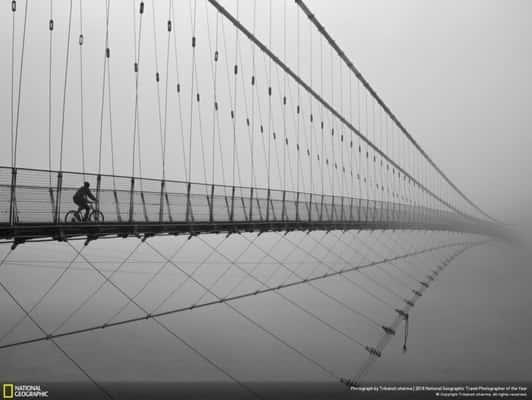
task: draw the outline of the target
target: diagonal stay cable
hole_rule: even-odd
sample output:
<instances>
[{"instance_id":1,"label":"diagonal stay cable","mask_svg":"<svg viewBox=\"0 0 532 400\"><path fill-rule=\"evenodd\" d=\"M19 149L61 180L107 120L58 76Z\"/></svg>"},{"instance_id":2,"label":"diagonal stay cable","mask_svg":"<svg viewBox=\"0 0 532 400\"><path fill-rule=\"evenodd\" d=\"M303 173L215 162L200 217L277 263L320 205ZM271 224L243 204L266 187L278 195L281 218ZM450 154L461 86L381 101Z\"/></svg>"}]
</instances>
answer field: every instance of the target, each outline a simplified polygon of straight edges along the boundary
<instances>
[{"instance_id":1,"label":"diagonal stay cable","mask_svg":"<svg viewBox=\"0 0 532 400\"><path fill-rule=\"evenodd\" d=\"M6 253L5 255L0 262L0 270L6 262L8 258L11 254L13 251L13 250L11 247Z\"/></svg>"},{"instance_id":2,"label":"diagonal stay cable","mask_svg":"<svg viewBox=\"0 0 532 400\"><path fill-rule=\"evenodd\" d=\"M412 291L412 289L409 282L401 278L396 275L391 273L388 269L384 268L385 264L389 264L393 266L397 269L401 269L393 264L393 258L386 256L379 252L375 250L364 241L359 238L359 242L369 251L375 255L383 258L390 261L384 263L376 269L382 272L393 280L399 283L402 287ZM420 283L417 279L415 283Z\"/></svg>"},{"instance_id":3,"label":"diagonal stay cable","mask_svg":"<svg viewBox=\"0 0 532 400\"><path fill-rule=\"evenodd\" d=\"M221 366L191 344L180 336L178 335L165 324L154 317L152 320L158 325L174 337L189 349L224 375L233 381L241 387L258 398L262 399L262 397L246 384L243 383ZM133 304L139 308L144 313L148 314L148 311L137 302L130 297L125 291L116 284L108 279L99 269L82 254L81 256L93 269L116 289ZM75 249L71 243L67 242L71 247ZM150 243L146 242L151 247Z\"/></svg>"},{"instance_id":4,"label":"diagonal stay cable","mask_svg":"<svg viewBox=\"0 0 532 400\"><path fill-rule=\"evenodd\" d=\"M77 369L84 375L104 394L107 399L113 399L113 396L90 375L74 358L59 345L55 339L51 338L50 340L59 351L76 366ZM48 337L49 337L48 333L41 326L22 305L5 285L0 281L0 286L8 295L13 301L25 314L42 333Z\"/></svg>"},{"instance_id":5,"label":"diagonal stay cable","mask_svg":"<svg viewBox=\"0 0 532 400\"><path fill-rule=\"evenodd\" d=\"M278 272L282 269L282 265L274 261L274 262L277 266L264 280L264 282L269 283ZM298 249L298 248L294 246L292 250L284 257L282 259L283 262L286 262ZM291 276L290 274L281 284L281 285L286 284ZM268 259L269 257L269 252L263 254L264 260ZM301 241L300 239L299 244L302 243L306 236L302 236ZM282 240L282 236L279 240L280 241ZM246 279L250 277L246 276ZM255 271L251 271L252 273Z\"/></svg>"},{"instance_id":6,"label":"diagonal stay cable","mask_svg":"<svg viewBox=\"0 0 532 400\"><path fill-rule=\"evenodd\" d=\"M394 274L389 270L383 267L378 268L387 275L398 282L402 286L406 288L411 289L409 281L398 275ZM360 239L360 243L365 247L371 252L377 256L380 257L388 258L388 255L386 251L380 251L376 250L373 246L371 246L366 242ZM404 272L398 267L391 262L388 264L396 269L401 273ZM378 243L379 232L375 232L374 238L374 242ZM416 280L416 284L420 282Z\"/></svg>"},{"instance_id":7,"label":"diagonal stay cable","mask_svg":"<svg viewBox=\"0 0 532 400\"><path fill-rule=\"evenodd\" d=\"M355 338L341 330L337 328L333 325L317 315L313 312L302 306L282 293L278 291L273 292L295 307L299 309L311 317L347 339L363 348L367 348L364 344ZM263 281L254 276L250 276L251 278L266 288L272 288ZM267 254L264 249L263 249L255 243L253 245L259 250ZM239 269L249 275L247 271L236 265ZM276 261L279 262L277 259L270 254L269 256ZM229 259L222 253L218 253L224 258ZM243 236L246 240L250 241L247 237ZM287 266L286 268L290 270Z\"/></svg>"},{"instance_id":8,"label":"diagonal stay cable","mask_svg":"<svg viewBox=\"0 0 532 400\"><path fill-rule=\"evenodd\" d=\"M390 238L390 239L393 243L392 246L385 245L393 251L393 250L397 250L398 247L400 251L406 251L405 247L404 247L397 241L395 239L392 234ZM413 279L419 282L420 280L417 276L412 273L408 272L407 271L403 269L407 275L411 277ZM403 260L404 264L405 264L409 265L415 269L416 269L416 266L411 260L407 259L408 260ZM394 249L393 244L395 244L395 248Z\"/></svg>"},{"instance_id":9,"label":"diagonal stay cable","mask_svg":"<svg viewBox=\"0 0 532 400\"><path fill-rule=\"evenodd\" d=\"M132 297L134 299L136 299L160 274L167 266L169 262L165 262L161 264L161 265ZM107 324L113 320L119 315L132 303L128 300L121 308L114 313L111 317L107 319L106 324ZM183 248L188 241L189 240L184 240L182 244L178 247L171 257L173 259Z\"/></svg>"},{"instance_id":10,"label":"diagonal stay cable","mask_svg":"<svg viewBox=\"0 0 532 400\"><path fill-rule=\"evenodd\" d=\"M312 283L309 283L309 287L310 286L331 300L354 314L359 316L365 319L369 322L374 326L380 329L383 326L378 321L366 314L347 304L341 300L334 296ZM329 271L337 272L327 264L321 259L313 255L307 250L300 246L296 246L308 255L315 259L321 264L327 267ZM293 271L291 271L291 275L295 275L299 279L304 279L308 278L308 276L304 278L298 274ZM294 243L287 238L287 236L283 235L286 241L294 245ZM285 266L284 262L282 265Z\"/></svg>"},{"instance_id":11,"label":"diagonal stay cable","mask_svg":"<svg viewBox=\"0 0 532 400\"><path fill-rule=\"evenodd\" d=\"M294 250L298 250L303 252L304 257L314 258L309 254L303 251L302 244L303 240L302 240L296 244L292 244ZM305 279L312 277L316 272L321 265L322 264L318 261L312 269L305 277ZM330 252L336 247L337 243L336 243L328 249L323 257L323 258L327 257ZM288 276L283 280L282 284L288 283L293 274L290 272ZM286 235L279 235L281 239L286 239ZM323 236L319 240L323 239L327 235L326 231ZM279 269L283 268L282 264L278 264ZM309 235L305 235L301 238L304 239ZM287 262L284 260L280 260L284 263Z\"/></svg>"},{"instance_id":12,"label":"diagonal stay cable","mask_svg":"<svg viewBox=\"0 0 532 400\"><path fill-rule=\"evenodd\" d=\"M248 250L251 246L252 243L248 243L248 244L239 254L229 265L215 280L209 287L209 291L206 290L202 293L200 297L194 302L193 301L193 305L196 305L200 303L205 297L208 293L210 291L213 291L214 287L226 276L233 267L234 266L233 264L237 262ZM257 236L252 240L255 240L259 237Z\"/></svg>"},{"instance_id":13,"label":"diagonal stay cable","mask_svg":"<svg viewBox=\"0 0 532 400\"><path fill-rule=\"evenodd\" d=\"M359 370L351 380L343 381L350 384L359 384L361 380L368 372L370 368L376 361L378 357L370 355L366 361L364 362ZM479 242L475 243L464 243L462 247L449 256L448 260L448 264L465 252L470 249L477 246L483 245L486 242ZM377 346L381 353L389 342L389 338L383 339L382 338L380 342ZM393 327L395 327L401 322L401 318L399 315L392 324ZM411 307L407 306L406 311Z\"/></svg>"},{"instance_id":14,"label":"diagonal stay cable","mask_svg":"<svg viewBox=\"0 0 532 400\"><path fill-rule=\"evenodd\" d=\"M344 278L345 280L371 297L385 305L394 309L395 307L390 303L375 294L345 274L337 275ZM348 260L341 257L336 252L335 254L337 258L344 261L345 265L352 265L352 260ZM321 260L320 263L330 270L330 271L337 272L339 271L332 267L329 263L325 263ZM317 244L325 248L322 244L320 240L316 240L311 237L315 242ZM335 241L335 246L341 242L339 241ZM355 251L352 259L358 254ZM331 247L328 251L332 251L333 248ZM309 277L313 275L312 272ZM291 242L288 238L287 241ZM360 265L361 263L357 264Z\"/></svg>"},{"instance_id":15,"label":"diagonal stay cable","mask_svg":"<svg viewBox=\"0 0 532 400\"><path fill-rule=\"evenodd\" d=\"M245 275L224 295L224 299L230 296L247 280L248 276L249 275ZM258 268L264 264L264 259L265 261L268 257L264 255L261 259L256 262L254 266L249 273L253 274ZM273 251L280 241L280 239L273 243L270 251ZM273 274L270 274L270 279L272 275ZM265 281L268 282L269 278Z\"/></svg>"},{"instance_id":16,"label":"diagonal stay cable","mask_svg":"<svg viewBox=\"0 0 532 400\"><path fill-rule=\"evenodd\" d=\"M393 262L388 263L393 266L400 272L415 282L419 284L420 280L410 273L395 263ZM383 230L380 237L378 239L380 240L375 239L375 242L380 243L381 243L384 248L388 250L388 252L393 252L394 250L391 246L387 245L385 240L382 240L386 232Z\"/></svg>"},{"instance_id":17,"label":"diagonal stay cable","mask_svg":"<svg viewBox=\"0 0 532 400\"><path fill-rule=\"evenodd\" d=\"M305 284L309 281L316 281L326 279L330 277L370 268L376 265L387 262L389 260L379 260L381 261L372 262L362 265L346 268L335 273L329 273L299 281L293 282L264 289L253 291L230 297L226 297L219 300L207 302L193 306L182 307L158 313L148 314L142 316L114 322L107 325L98 324L94 326L46 336L23 340L3 345L0 345L0 350L2 349L24 345L61 337L71 336L117 326L120 326L143 321L153 318L171 315L186 311L213 306L221 303L234 301L249 297L272 292L278 290L294 287ZM441 249L462 246L468 242L458 242L450 244L427 249L423 251L401 255L395 258L396 260L408 257L412 257L424 253L434 252Z\"/></svg>"},{"instance_id":18,"label":"diagonal stay cable","mask_svg":"<svg viewBox=\"0 0 532 400\"><path fill-rule=\"evenodd\" d=\"M229 303L217 295L196 279L191 276L190 278L197 284L204 289L208 291L218 300L210 303L215 304L222 303L239 315L264 332L268 334L281 343L298 354L305 359L316 366L328 375L336 379L339 377L329 369L300 350L287 342L279 336L241 311L233 305ZM168 259L161 252L150 243L147 244L163 258ZM184 270L170 260L170 263L180 270L185 274L189 276ZM216 250L217 253L226 258L224 254ZM198 308L198 306L190 306L188 309ZM238 268L241 268L237 265Z\"/></svg>"},{"instance_id":19,"label":"diagonal stay cable","mask_svg":"<svg viewBox=\"0 0 532 400\"><path fill-rule=\"evenodd\" d=\"M73 264L79 257L84 248L83 247L77 250L75 255L68 264L49 287L31 307L28 311L28 314L32 314L35 309L39 306L52 291L66 274L71 268ZM0 338L0 344L14 331L26 320L27 316L25 313L21 318L16 321Z\"/></svg>"},{"instance_id":20,"label":"diagonal stay cable","mask_svg":"<svg viewBox=\"0 0 532 400\"><path fill-rule=\"evenodd\" d=\"M192 278L207 261L211 258L215 251L211 250L203 259L204 260L200 261L189 275L185 275L185 279L179 283L177 287L176 287L167 295L158 304L155 308L153 308L151 313L155 313L171 298L179 291L180 291L183 286L192 279ZM217 248L223 244L227 238L225 238L217 244L216 247ZM170 261L166 260L166 265L170 264Z\"/></svg>"},{"instance_id":21,"label":"diagonal stay cable","mask_svg":"<svg viewBox=\"0 0 532 400\"><path fill-rule=\"evenodd\" d=\"M115 274L119 272L122 268L134 254L138 249L143 242L139 242L120 264L118 265L116 269L112 271L110 275L79 304L52 332L52 334L55 334L61 329L87 304L99 293L114 276Z\"/></svg>"},{"instance_id":22,"label":"diagonal stay cable","mask_svg":"<svg viewBox=\"0 0 532 400\"><path fill-rule=\"evenodd\" d=\"M398 293L396 291L381 283L370 275L365 273L364 271L357 269L353 270L358 272L367 279L373 283L378 287L382 289L400 299L404 302L404 298ZM371 263L373 262L368 256L363 254L359 251L352 247L353 251L355 252ZM383 264L388 260L383 260L377 264ZM343 242L347 246L349 245L338 237L339 241ZM348 262L345 259L337 254L341 259L344 259L344 262Z\"/></svg>"},{"instance_id":23,"label":"diagonal stay cable","mask_svg":"<svg viewBox=\"0 0 532 400\"><path fill-rule=\"evenodd\" d=\"M381 271L397 282L402 286L410 290L412 289L410 286L409 282L406 281L394 274L393 274L388 270L381 265L380 265L376 268ZM370 246L361 239L359 237L359 242L365 247L369 250L375 255L379 257L383 257L381 256L383 255L376 251Z\"/></svg>"}]
</instances>

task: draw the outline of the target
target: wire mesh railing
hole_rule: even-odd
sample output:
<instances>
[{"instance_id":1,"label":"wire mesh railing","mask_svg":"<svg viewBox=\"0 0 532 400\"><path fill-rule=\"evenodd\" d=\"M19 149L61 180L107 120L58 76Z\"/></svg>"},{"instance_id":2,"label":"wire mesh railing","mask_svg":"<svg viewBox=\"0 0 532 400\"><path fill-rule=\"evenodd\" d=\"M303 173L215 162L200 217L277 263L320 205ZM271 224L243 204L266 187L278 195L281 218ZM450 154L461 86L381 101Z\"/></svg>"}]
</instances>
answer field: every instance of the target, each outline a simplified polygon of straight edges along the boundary
<instances>
[{"instance_id":1,"label":"wire mesh railing","mask_svg":"<svg viewBox=\"0 0 532 400\"><path fill-rule=\"evenodd\" d=\"M395 229L403 225L424 227L428 229L481 232L489 229L489 223L472 218L468 219L453 212L428 208L416 205L331 195L258 188L228 186L169 180L161 180L144 178L18 168L0 167L0 224L13 226L22 225L52 225L71 224L65 220L65 216L71 209L78 210L72 198L84 181L88 181L96 199L95 208L104 215L99 224L135 224L148 223L152 224L237 223L265 223L278 224L299 223L303 226L325 224L336 224L341 228L342 224L387 224Z\"/></svg>"}]
</instances>

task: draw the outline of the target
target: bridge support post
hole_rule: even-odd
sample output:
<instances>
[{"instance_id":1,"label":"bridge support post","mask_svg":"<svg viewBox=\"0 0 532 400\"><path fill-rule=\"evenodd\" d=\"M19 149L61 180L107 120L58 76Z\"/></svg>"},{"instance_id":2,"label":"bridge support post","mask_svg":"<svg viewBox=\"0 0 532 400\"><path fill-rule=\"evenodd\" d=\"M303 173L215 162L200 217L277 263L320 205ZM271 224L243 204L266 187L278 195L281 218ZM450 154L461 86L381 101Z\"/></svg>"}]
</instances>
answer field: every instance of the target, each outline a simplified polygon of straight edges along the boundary
<instances>
[{"instance_id":1,"label":"bridge support post","mask_svg":"<svg viewBox=\"0 0 532 400\"><path fill-rule=\"evenodd\" d=\"M235 191L235 187L233 184L232 188L231 197L231 206L229 218L230 222L233 222L234 218L234 207Z\"/></svg>"},{"instance_id":2,"label":"bridge support post","mask_svg":"<svg viewBox=\"0 0 532 400\"><path fill-rule=\"evenodd\" d=\"M12 168L11 180L10 195L9 223L11 226L15 224L16 220L15 194L16 186L16 180L17 172L16 168Z\"/></svg>"},{"instance_id":3,"label":"bridge support post","mask_svg":"<svg viewBox=\"0 0 532 400\"><path fill-rule=\"evenodd\" d=\"M297 192L296 197L296 221L299 221L299 200L300 194L301 193Z\"/></svg>"},{"instance_id":4,"label":"bridge support post","mask_svg":"<svg viewBox=\"0 0 532 400\"><path fill-rule=\"evenodd\" d=\"M353 196L351 193L350 202L350 207L349 222L352 223L353 221Z\"/></svg>"},{"instance_id":5,"label":"bridge support post","mask_svg":"<svg viewBox=\"0 0 532 400\"><path fill-rule=\"evenodd\" d=\"M310 193L309 200L309 204L308 217L309 225L312 221L312 193Z\"/></svg>"},{"instance_id":6,"label":"bridge support post","mask_svg":"<svg viewBox=\"0 0 532 400\"><path fill-rule=\"evenodd\" d=\"M270 202L270 197L271 195L270 190L272 189L268 188L267 191L267 200L266 217L266 222L269 222L269 218Z\"/></svg>"},{"instance_id":7,"label":"bridge support post","mask_svg":"<svg viewBox=\"0 0 532 400\"><path fill-rule=\"evenodd\" d=\"M99 208L100 201L101 183L101 174L99 174L97 175L96 194L96 207L99 211L100 207Z\"/></svg>"},{"instance_id":8,"label":"bridge support post","mask_svg":"<svg viewBox=\"0 0 532 400\"><path fill-rule=\"evenodd\" d=\"M63 174L60 170L58 173L57 184L57 189L56 200L54 216L54 223L59 225L60 221L60 208L61 202L62 182Z\"/></svg>"},{"instance_id":9,"label":"bridge support post","mask_svg":"<svg viewBox=\"0 0 532 400\"><path fill-rule=\"evenodd\" d=\"M164 201L165 185L165 181L163 180L161 181L160 200L159 219L159 223L162 223L163 221L163 215Z\"/></svg>"},{"instance_id":10,"label":"bridge support post","mask_svg":"<svg viewBox=\"0 0 532 400\"><path fill-rule=\"evenodd\" d=\"M189 181L187 184L187 190L186 209L186 214L185 219L186 223L189 223L190 211L191 213L190 204L190 198L191 184Z\"/></svg>"},{"instance_id":11,"label":"bridge support post","mask_svg":"<svg viewBox=\"0 0 532 400\"><path fill-rule=\"evenodd\" d=\"M135 178L133 177L131 178L130 191L130 196L129 215L129 223L132 223L133 221L134 209L134 194Z\"/></svg>"},{"instance_id":12,"label":"bridge support post","mask_svg":"<svg viewBox=\"0 0 532 400\"><path fill-rule=\"evenodd\" d=\"M253 195L254 189L252 186L250 189L250 196L249 217L249 221L252 222L253 220Z\"/></svg>"},{"instance_id":13,"label":"bridge support post","mask_svg":"<svg viewBox=\"0 0 532 400\"><path fill-rule=\"evenodd\" d=\"M344 216L345 218L344 205L344 196L342 196L341 201L341 221L342 223L345 222Z\"/></svg>"},{"instance_id":14,"label":"bridge support post","mask_svg":"<svg viewBox=\"0 0 532 400\"><path fill-rule=\"evenodd\" d=\"M321 196L320 205L320 215L319 219L321 223L323 220L323 209L324 199L324 195L322 192Z\"/></svg>"},{"instance_id":15,"label":"bridge support post","mask_svg":"<svg viewBox=\"0 0 532 400\"><path fill-rule=\"evenodd\" d=\"M281 219L284 223L286 220L286 192L287 191L283 190L282 201L282 208Z\"/></svg>"},{"instance_id":16,"label":"bridge support post","mask_svg":"<svg viewBox=\"0 0 532 400\"><path fill-rule=\"evenodd\" d=\"M215 188L213 183L211 186L211 194L209 204L209 220L211 224L213 221L213 206L214 196L214 192Z\"/></svg>"}]
</instances>

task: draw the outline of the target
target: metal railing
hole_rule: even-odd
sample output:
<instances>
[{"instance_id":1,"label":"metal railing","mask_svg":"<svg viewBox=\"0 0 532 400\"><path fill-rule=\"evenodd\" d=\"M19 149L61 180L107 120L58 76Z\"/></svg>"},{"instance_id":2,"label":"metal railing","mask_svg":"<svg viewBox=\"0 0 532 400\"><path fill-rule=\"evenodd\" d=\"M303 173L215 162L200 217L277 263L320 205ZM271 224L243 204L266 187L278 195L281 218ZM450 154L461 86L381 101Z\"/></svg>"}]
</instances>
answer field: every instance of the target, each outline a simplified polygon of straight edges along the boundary
<instances>
[{"instance_id":1,"label":"metal railing","mask_svg":"<svg viewBox=\"0 0 532 400\"><path fill-rule=\"evenodd\" d=\"M71 198L84 181L89 181L93 192L97 199L97 207L104 215L104 224L129 224L150 223L169 224L220 223L293 223L320 224L379 223L397 226L415 224L440 229L471 231L482 231L489 228L490 223L472 218L468 219L453 212L433 209L416 205L339 196L259 188L216 185L169 180L160 180L143 178L53 171L19 168L14 169L0 166L0 224L13 226L22 225L65 225L64 216L70 209L77 209Z\"/></svg>"}]
</instances>

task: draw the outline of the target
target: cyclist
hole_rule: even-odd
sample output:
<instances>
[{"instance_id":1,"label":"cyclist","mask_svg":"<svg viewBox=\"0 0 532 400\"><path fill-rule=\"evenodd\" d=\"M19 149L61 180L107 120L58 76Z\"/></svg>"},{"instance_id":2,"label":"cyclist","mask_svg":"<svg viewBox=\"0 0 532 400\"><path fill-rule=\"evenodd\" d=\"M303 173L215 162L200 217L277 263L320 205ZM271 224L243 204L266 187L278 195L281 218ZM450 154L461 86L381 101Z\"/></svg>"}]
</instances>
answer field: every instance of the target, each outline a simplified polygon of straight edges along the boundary
<instances>
[{"instance_id":1,"label":"cyclist","mask_svg":"<svg viewBox=\"0 0 532 400\"><path fill-rule=\"evenodd\" d=\"M90 198L91 200L96 201L96 197L92 193L89 188L91 184L88 182L84 182L84 185L79 188L76 192L73 197L73 201L78 207L77 215L80 220L80 211L85 209L85 213L83 221L87 221L90 212L90 208L88 199Z\"/></svg>"}]
</instances>

